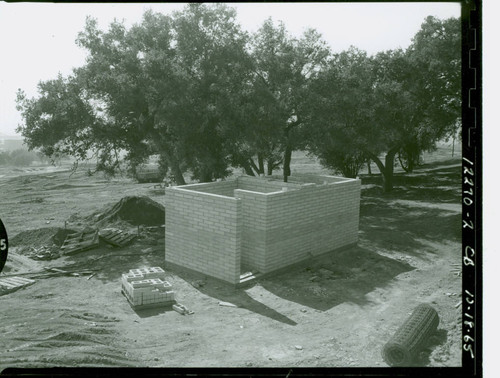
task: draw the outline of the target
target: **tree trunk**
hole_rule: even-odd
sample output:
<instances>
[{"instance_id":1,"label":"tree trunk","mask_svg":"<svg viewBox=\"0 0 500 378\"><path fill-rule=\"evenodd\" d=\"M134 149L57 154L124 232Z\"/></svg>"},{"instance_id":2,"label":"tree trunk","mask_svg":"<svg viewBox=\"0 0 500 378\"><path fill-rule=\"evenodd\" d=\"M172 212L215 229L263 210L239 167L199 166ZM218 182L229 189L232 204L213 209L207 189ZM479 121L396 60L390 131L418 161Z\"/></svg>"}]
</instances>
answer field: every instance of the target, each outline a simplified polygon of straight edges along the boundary
<instances>
[{"instance_id":1,"label":"tree trunk","mask_svg":"<svg viewBox=\"0 0 500 378\"><path fill-rule=\"evenodd\" d=\"M254 159L249 159L249 162L252 169L253 167L253 169L258 176L259 173L259 169L253 160Z\"/></svg>"},{"instance_id":2,"label":"tree trunk","mask_svg":"<svg viewBox=\"0 0 500 378\"><path fill-rule=\"evenodd\" d=\"M396 153L397 150L393 149L389 150L385 157L385 171L383 175L383 184L384 192L388 192L392 191L393 187L394 160Z\"/></svg>"},{"instance_id":3,"label":"tree trunk","mask_svg":"<svg viewBox=\"0 0 500 378\"><path fill-rule=\"evenodd\" d=\"M212 182L213 181L213 177L211 172L207 170L203 169L200 175L200 182L204 183L208 182Z\"/></svg>"},{"instance_id":4,"label":"tree trunk","mask_svg":"<svg viewBox=\"0 0 500 378\"><path fill-rule=\"evenodd\" d=\"M255 176L255 175L252 169L249 161L243 161L241 164L242 168L244 169L246 174L250 176Z\"/></svg>"},{"instance_id":5,"label":"tree trunk","mask_svg":"<svg viewBox=\"0 0 500 378\"><path fill-rule=\"evenodd\" d=\"M412 173L414 171L415 161L413 158L408 162L408 168L407 173Z\"/></svg>"},{"instance_id":6,"label":"tree trunk","mask_svg":"<svg viewBox=\"0 0 500 378\"><path fill-rule=\"evenodd\" d=\"M170 159L170 166L174 175L174 179L177 185L186 185L183 175L178 163L175 159Z\"/></svg>"},{"instance_id":7,"label":"tree trunk","mask_svg":"<svg viewBox=\"0 0 500 378\"><path fill-rule=\"evenodd\" d=\"M372 174L371 165L371 159L368 159L367 162L368 173L371 177Z\"/></svg>"},{"instance_id":8,"label":"tree trunk","mask_svg":"<svg viewBox=\"0 0 500 378\"><path fill-rule=\"evenodd\" d=\"M290 145L287 145L285 150L283 162L283 170L284 182L288 182L288 178L291 174L290 165L292 153L292 149Z\"/></svg>"},{"instance_id":9,"label":"tree trunk","mask_svg":"<svg viewBox=\"0 0 500 378\"><path fill-rule=\"evenodd\" d=\"M268 159L267 164L267 174L268 176L272 175L273 168L274 166L274 162L270 159Z\"/></svg>"},{"instance_id":10,"label":"tree trunk","mask_svg":"<svg viewBox=\"0 0 500 378\"><path fill-rule=\"evenodd\" d=\"M262 174L264 174L265 171L264 166L264 161L263 157L261 153L258 153L257 158L258 156L258 161L259 175Z\"/></svg>"},{"instance_id":11,"label":"tree trunk","mask_svg":"<svg viewBox=\"0 0 500 378\"><path fill-rule=\"evenodd\" d=\"M370 157L375 163L379 169L382 175L383 183L383 188L384 192L388 192L392 191L393 187L393 183L394 163L395 156L399 148L391 148L387 153L385 157L385 166L379 158L374 153L369 153Z\"/></svg>"}]
</instances>

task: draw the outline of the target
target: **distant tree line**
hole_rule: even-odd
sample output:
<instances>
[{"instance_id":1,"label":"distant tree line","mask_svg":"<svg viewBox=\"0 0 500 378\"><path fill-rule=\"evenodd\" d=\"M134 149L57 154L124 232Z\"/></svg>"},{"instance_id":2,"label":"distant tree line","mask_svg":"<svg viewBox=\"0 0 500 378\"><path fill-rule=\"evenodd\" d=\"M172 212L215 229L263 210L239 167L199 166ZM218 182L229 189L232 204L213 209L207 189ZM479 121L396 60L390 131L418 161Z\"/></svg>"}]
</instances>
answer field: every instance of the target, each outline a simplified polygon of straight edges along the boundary
<instances>
[{"instance_id":1,"label":"distant tree line","mask_svg":"<svg viewBox=\"0 0 500 378\"><path fill-rule=\"evenodd\" d=\"M0 166L28 166L35 162L47 163L48 159L42 152L29 151L26 149L21 148L10 151L0 151Z\"/></svg>"},{"instance_id":2,"label":"distant tree line","mask_svg":"<svg viewBox=\"0 0 500 378\"><path fill-rule=\"evenodd\" d=\"M49 156L63 153L84 161L92 154L97 160L96 170L115 173L123 156L133 169L153 155L159 155L162 167L177 184L184 184L187 172L195 179L204 182L226 177L234 166L241 168L249 175L269 174L282 168L285 182L291 173L290 164L293 151L304 150L318 157L324 166L350 177L356 176L361 166L371 159L382 173L384 190L391 191L395 157L399 159L406 170L412 171L422 151L433 149L437 141L455 134L460 127L461 89L461 56L460 21L454 18L443 20L428 16L408 48L385 51L372 56L354 47L340 53L333 53L317 31L309 29L299 38L292 37L282 23L266 20L257 32L250 34L243 31L236 21L235 9L221 4L189 4L181 11L167 15L145 11L141 22L128 29L121 23L113 22L106 31L99 29L95 19L89 18L76 43L88 52L86 63L70 75L38 83L39 97L29 98L19 89L17 102L25 123L18 129L30 148L39 148Z\"/></svg>"}]
</instances>

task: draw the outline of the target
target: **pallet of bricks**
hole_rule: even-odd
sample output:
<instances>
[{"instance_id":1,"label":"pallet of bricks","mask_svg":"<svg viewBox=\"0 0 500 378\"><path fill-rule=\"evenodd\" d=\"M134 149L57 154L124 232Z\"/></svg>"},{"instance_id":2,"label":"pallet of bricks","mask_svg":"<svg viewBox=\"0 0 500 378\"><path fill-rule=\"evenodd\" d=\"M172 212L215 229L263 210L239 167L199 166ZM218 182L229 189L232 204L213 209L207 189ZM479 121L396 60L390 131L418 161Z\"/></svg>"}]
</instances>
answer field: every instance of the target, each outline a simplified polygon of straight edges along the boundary
<instances>
[{"instance_id":1,"label":"pallet of bricks","mask_svg":"<svg viewBox=\"0 0 500 378\"><path fill-rule=\"evenodd\" d=\"M171 305L175 303L175 294L170 283L165 280L165 273L163 269L159 267L132 269L129 272L122 275L122 292L134 309L138 309Z\"/></svg>"}]
</instances>

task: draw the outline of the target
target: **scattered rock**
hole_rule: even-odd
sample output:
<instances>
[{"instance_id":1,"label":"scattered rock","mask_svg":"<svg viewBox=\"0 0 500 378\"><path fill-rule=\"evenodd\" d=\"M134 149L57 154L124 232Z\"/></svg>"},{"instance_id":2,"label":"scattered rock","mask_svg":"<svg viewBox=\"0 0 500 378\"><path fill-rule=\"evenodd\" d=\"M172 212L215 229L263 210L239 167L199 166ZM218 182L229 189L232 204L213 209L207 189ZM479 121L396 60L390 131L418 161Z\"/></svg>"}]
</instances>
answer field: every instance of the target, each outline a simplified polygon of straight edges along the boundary
<instances>
[{"instance_id":1,"label":"scattered rock","mask_svg":"<svg viewBox=\"0 0 500 378\"><path fill-rule=\"evenodd\" d=\"M193 281L192 284L193 287L198 288L202 287L206 284L205 282L201 280L196 280L198 281Z\"/></svg>"},{"instance_id":2,"label":"scattered rock","mask_svg":"<svg viewBox=\"0 0 500 378\"><path fill-rule=\"evenodd\" d=\"M334 272L328 269L324 268L320 268L319 271L319 273L323 276L327 278L334 276Z\"/></svg>"},{"instance_id":3,"label":"scattered rock","mask_svg":"<svg viewBox=\"0 0 500 378\"><path fill-rule=\"evenodd\" d=\"M295 349L298 350L303 350L303 347L300 345L295 345Z\"/></svg>"},{"instance_id":4,"label":"scattered rock","mask_svg":"<svg viewBox=\"0 0 500 378\"><path fill-rule=\"evenodd\" d=\"M316 281L319 277L318 276L314 276L309 279L312 283L313 282Z\"/></svg>"}]
</instances>

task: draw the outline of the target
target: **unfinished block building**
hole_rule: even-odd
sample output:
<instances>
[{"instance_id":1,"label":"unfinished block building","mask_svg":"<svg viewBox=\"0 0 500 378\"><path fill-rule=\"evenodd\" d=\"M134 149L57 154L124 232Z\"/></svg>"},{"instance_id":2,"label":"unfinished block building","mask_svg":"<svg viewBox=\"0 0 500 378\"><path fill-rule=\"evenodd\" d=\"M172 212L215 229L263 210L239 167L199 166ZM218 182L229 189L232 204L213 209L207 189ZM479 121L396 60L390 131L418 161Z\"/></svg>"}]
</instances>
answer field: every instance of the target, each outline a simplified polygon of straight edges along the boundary
<instances>
[{"instance_id":1,"label":"unfinished block building","mask_svg":"<svg viewBox=\"0 0 500 378\"><path fill-rule=\"evenodd\" d=\"M231 180L166 188L165 212L166 216L165 231L166 264L191 269L234 284L239 284L241 273L249 271L264 274L298 262L317 255L355 244L358 240L360 180L329 176L302 175L289 177L287 183L274 176L261 177L241 176Z\"/></svg>"}]
</instances>

